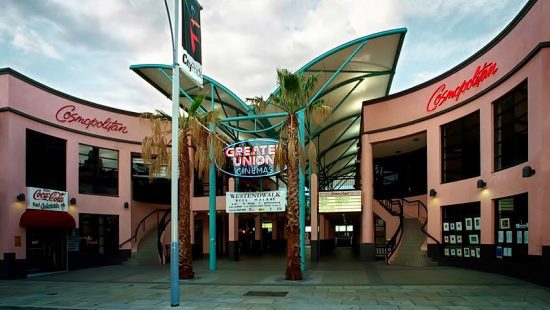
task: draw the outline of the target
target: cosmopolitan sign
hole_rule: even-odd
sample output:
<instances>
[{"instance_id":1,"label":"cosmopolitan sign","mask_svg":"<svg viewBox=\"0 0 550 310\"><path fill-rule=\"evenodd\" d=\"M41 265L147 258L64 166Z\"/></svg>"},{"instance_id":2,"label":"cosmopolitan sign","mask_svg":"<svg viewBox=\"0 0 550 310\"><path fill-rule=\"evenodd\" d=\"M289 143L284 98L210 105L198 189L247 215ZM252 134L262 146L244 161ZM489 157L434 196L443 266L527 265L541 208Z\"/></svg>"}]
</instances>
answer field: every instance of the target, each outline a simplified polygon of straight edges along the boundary
<instances>
[{"instance_id":1,"label":"cosmopolitan sign","mask_svg":"<svg viewBox=\"0 0 550 310\"><path fill-rule=\"evenodd\" d=\"M126 126L115 119L111 119L110 117L106 119L100 120L94 117L83 116L78 113L74 105L68 105L59 109L56 113L56 120L61 123L76 123L80 124L87 129L91 128L89 127L102 129L108 132L118 132L127 133L128 131Z\"/></svg>"},{"instance_id":2,"label":"cosmopolitan sign","mask_svg":"<svg viewBox=\"0 0 550 310\"><path fill-rule=\"evenodd\" d=\"M53 190L40 188L29 187L27 188L28 196L28 204L27 209L47 210L52 211L67 211L68 201L68 193L64 191Z\"/></svg>"},{"instance_id":3,"label":"cosmopolitan sign","mask_svg":"<svg viewBox=\"0 0 550 310\"><path fill-rule=\"evenodd\" d=\"M431 112L435 111L438 107L444 104L447 100L452 99L458 101L460 96L468 91L474 87L478 87L480 83L497 72L498 68L496 63L486 63L482 66L478 66L475 71L472 77L468 80L464 80L461 85L453 89L446 89L446 84L444 83L439 86L434 92L430 98L426 105L426 111Z\"/></svg>"},{"instance_id":4,"label":"cosmopolitan sign","mask_svg":"<svg viewBox=\"0 0 550 310\"><path fill-rule=\"evenodd\" d=\"M223 168L218 166L219 169L232 176L249 178L269 176L279 173L280 171L274 167L274 163L275 151L279 141L272 139L254 139L235 143L226 147L223 151L225 157L229 163L229 171L224 170Z\"/></svg>"}]
</instances>

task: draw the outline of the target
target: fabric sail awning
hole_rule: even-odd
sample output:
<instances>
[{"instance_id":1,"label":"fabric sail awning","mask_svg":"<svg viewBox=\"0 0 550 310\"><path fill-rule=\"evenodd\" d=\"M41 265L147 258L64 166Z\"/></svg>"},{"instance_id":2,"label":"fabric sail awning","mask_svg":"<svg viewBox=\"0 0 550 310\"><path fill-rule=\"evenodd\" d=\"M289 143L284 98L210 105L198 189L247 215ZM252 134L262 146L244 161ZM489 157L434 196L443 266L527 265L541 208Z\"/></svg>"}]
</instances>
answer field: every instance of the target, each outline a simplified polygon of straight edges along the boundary
<instances>
[{"instance_id":1,"label":"fabric sail awning","mask_svg":"<svg viewBox=\"0 0 550 310\"><path fill-rule=\"evenodd\" d=\"M27 227L50 228L76 228L76 223L73 217L67 212L54 211L44 210L26 210L21 217L20 222L20 226Z\"/></svg>"}]
</instances>

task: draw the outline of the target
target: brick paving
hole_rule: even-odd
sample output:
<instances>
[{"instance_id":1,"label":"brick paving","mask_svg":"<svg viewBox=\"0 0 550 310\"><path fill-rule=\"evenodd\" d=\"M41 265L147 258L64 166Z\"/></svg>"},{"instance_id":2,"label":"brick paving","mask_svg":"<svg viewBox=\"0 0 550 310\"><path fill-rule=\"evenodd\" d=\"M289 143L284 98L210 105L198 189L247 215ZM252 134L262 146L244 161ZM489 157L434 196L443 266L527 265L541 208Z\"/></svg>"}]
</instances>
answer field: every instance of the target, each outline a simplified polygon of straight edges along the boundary
<instances>
[{"instance_id":1,"label":"brick paving","mask_svg":"<svg viewBox=\"0 0 550 310\"><path fill-rule=\"evenodd\" d=\"M505 276L449 267L414 267L388 266L382 262L366 263L350 260L328 261L308 265L305 280L297 283L288 282L283 280L284 257L265 256L254 258L243 258L240 262L219 261L216 272L208 272L208 258L195 262L197 279L181 281L181 301L178 309L434 309L550 309L550 289ZM122 265L95 268L38 276L20 280L0 281L0 309L173 309L169 304L169 266L130 266ZM248 291L273 292L287 292L286 296L244 296Z\"/></svg>"}]
</instances>

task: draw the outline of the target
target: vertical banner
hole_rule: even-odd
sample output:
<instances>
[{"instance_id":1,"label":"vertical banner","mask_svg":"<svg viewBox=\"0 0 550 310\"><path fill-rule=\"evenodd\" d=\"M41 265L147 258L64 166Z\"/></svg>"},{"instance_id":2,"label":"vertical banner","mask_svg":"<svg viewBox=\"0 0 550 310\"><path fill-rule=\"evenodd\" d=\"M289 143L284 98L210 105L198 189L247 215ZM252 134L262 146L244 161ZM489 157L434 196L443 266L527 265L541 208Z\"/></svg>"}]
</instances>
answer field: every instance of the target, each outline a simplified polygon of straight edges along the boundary
<instances>
[{"instance_id":1,"label":"vertical banner","mask_svg":"<svg viewBox=\"0 0 550 310\"><path fill-rule=\"evenodd\" d=\"M182 70L186 76L190 78L194 83L201 87L203 85L202 62L202 45L201 30L200 13L201 7L196 0L182 0L182 45L183 49L182 64Z\"/></svg>"}]
</instances>

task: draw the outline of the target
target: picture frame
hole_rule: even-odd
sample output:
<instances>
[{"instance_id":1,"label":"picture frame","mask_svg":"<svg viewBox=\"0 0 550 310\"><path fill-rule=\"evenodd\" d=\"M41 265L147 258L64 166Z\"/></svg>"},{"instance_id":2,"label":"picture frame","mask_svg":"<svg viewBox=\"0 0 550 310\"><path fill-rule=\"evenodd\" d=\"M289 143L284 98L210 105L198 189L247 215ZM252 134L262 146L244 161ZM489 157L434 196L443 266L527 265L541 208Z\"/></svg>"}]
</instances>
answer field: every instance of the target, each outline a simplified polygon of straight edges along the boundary
<instances>
[{"instance_id":1,"label":"picture frame","mask_svg":"<svg viewBox=\"0 0 550 310\"><path fill-rule=\"evenodd\" d=\"M481 226L481 218L479 217L475 217L474 220L474 229L476 230L480 230Z\"/></svg>"},{"instance_id":2,"label":"picture frame","mask_svg":"<svg viewBox=\"0 0 550 310\"><path fill-rule=\"evenodd\" d=\"M462 222L460 221L461 222L456 222L456 225L455 226L457 231L462 231Z\"/></svg>"},{"instance_id":3,"label":"picture frame","mask_svg":"<svg viewBox=\"0 0 550 310\"><path fill-rule=\"evenodd\" d=\"M456 250L456 254L458 257L462 257L462 248L457 248Z\"/></svg>"},{"instance_id":4,"label":"picture frame","mask_svg":"<svg viewBox=\"0 0 550 310\"><path fill-rule=\"evenodd\" d=\"M500 221L500 229L510 229L510 219L508 218L501 218Z\"/></svg>"},{"instance_id":5,"label":"picture frame","mask_svg":"<svg viewBox=\"0 0 550 310\"><path fill-rule=\"evenodd\" d=\"M455 223L450 223L450 230L453 231L455 230Z\"/></svg>"},{"instance_id":6,"label":"picture frame","mask_svg":"<svg viewBox=\"0 0 550 310\"><path fill-rule=\"evenodd\" d=\"M477 234L472 234L470 235L469 236L469 243L472 244L479 244L479 238Z\"/></svg>"},{"instance_id":7,"label":"picture frame","mask_svg":"<svg viewBox=\"0 0 550 310\"><path fill-rule=\"evenodd\" d=\"M445 248L444 251L444 256L449 256L450 254L449 248Z\"/></svg>"},{"instance_id":8,"label":"picture frame","mask_svg":"<svg viewBox=\"0 0 550 310\"><path fill-rule=\"evenodd\" d=\"M480 258L480 251L481 253L480 247L476 247L475 250L476 254L476 258Z\"/></svg>"},{"instance_id":9,"label":"picture frame","mask_svg":"<svg viewBox=\"0 0 550 310\"><path fill-rule=\"evenodd\" d=\"M444 243L449 243L449 236L445 235L447 236L444 236Z\"/></svg>"},{"instance_id":10,"label":"picture frame","mask_svg":"<svg viewBox=\"0 0 550 310\"><path fill-rule=\"evenodd\" d=\"M443 231L449 231L449 224L448 222L444 222L443 225Z\"/></svg>"},{"instance_id":11,"label":"picture frame","mask_svg":"<svg viewBox=\"0 0 550 310\"><path fill-rule=\"evenodd\" d=\"M456 237L455 235L451 235L450 238L450 243L452 244L456 244Z\"/></svg>"},{"instance_id":12,"label":"picture frame","mask_svg":"<svg viewBox=\"0 0 550 310\"><path fill-rule=\"evenodd\" d=\"M462 244L462 235L457 235L456 240L458 244Z\"/></svg>"},{"instance_id":13,"label":"picture frame","mask_svg":"<svg viewBox=\"0 0 550 310\"><path fill-rule=\"evenodd\" d=\"M456 256L456 250L453 248L451 248L450 251L451 256Z\"/></svg>"},{"instance_id":14,"label":"picture frame","mask_svg":"<svg viewBox=\"0 0 550 310\"><path fill-rule=\"evenodd\" d=\"M473 219L471 218L466 218L465 221L465 228L467 231L472 230L473 230Z\"/></svg>"},{"instance_id":15,"label":"picture frame","mask_svg":"<svg viewBox=\"0 0 550 310\"><path fill-rule=\"evenodd\" d=\"M468 248L464 248L463 251L464 257L465 257L469 258L470 256L470 249Z\"/></svg>"}]
</instances>

